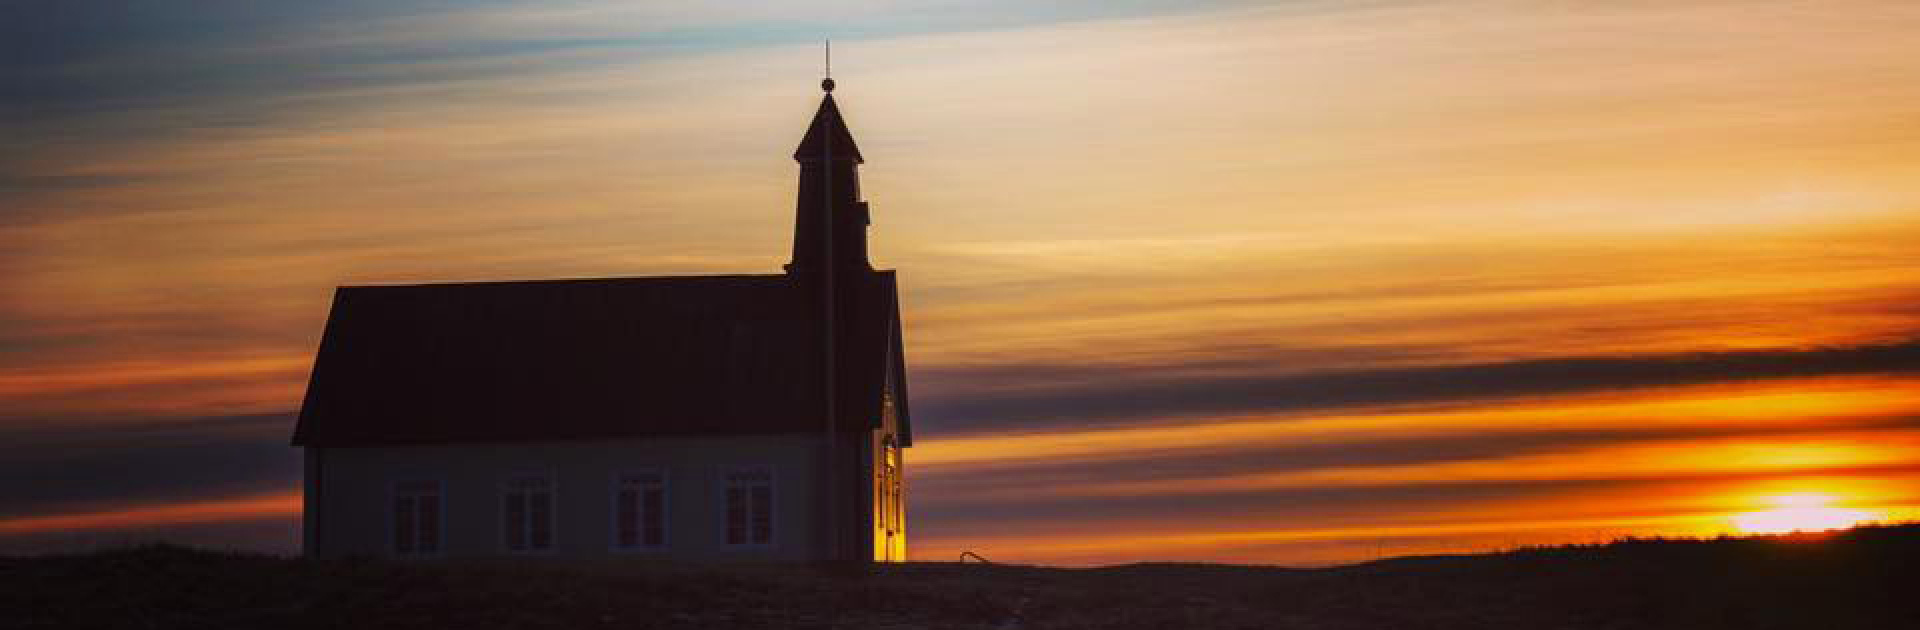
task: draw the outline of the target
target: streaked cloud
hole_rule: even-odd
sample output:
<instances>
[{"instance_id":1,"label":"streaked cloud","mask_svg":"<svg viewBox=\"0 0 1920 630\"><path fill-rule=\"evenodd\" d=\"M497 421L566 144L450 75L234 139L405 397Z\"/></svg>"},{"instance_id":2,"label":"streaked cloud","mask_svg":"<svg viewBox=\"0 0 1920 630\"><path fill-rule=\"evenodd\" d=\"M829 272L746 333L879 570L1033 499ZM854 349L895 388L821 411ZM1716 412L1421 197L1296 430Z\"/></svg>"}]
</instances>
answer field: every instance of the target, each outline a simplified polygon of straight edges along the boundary
<instances>
[{"instance_id":1,"label":"streaked cloud","mask_svg":"<svg viewBox=\"0 0 1920 630\"><path fill-rule=\"evenodd\" d=\"M1614 357L1568 357L1487 364L1400 367L1302 372L1275 352L1270 364L1224 362L1190 367L1189 372L1116 366L1020 365L985 368L986 374L959 374L954 381L986 383L1035 381L1035 377L1058 379L1053 384L1003 388L984 395L960 392L949 398L937 392L924 397L917 407L929 415L957 420L943 429L956 433L1024 430L1029 432L1059 425L1073 426L1192 415L1210 416L1392 404L1454 402L1584 392L1834 374L1920 372L1920 343L1910 341L1888 345L1802 350L1762 350L1666 356ZM1899 389L1912 385L1904 381L1884 381L1875 386Z\"/></svg>"},{"instance_id":2,"label":"streaked cloud","mask_svg":"<svg viewBox=\"0 0 1920 630\"><path fill-rule=\"evenodd\" d=\"M297 514L300 509L300 497L297 492L272 494L214 501L175 503L153 506L105 511L0 520L0 536L49 531L65 531L120 528L124 527L228 522L236 520L251 520Z\"/></svg>"}]
</instances>

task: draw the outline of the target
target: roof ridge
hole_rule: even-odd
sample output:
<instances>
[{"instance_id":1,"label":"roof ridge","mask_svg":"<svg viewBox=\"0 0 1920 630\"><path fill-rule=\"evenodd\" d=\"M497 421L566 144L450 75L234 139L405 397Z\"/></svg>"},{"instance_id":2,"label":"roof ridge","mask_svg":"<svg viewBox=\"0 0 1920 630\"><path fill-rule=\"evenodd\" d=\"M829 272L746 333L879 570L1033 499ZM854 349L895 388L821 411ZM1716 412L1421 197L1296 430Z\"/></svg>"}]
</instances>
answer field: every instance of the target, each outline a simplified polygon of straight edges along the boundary
<instances>
[{"instance_id":1,"label":"roof ridge","mask_svg":"<svg viewBox=\"0 0 1920 630\"><path fill-rule=\"evenodd\" d=\"M379 284L361 284L339 285L340 289L420 288L429 287L450 287L496 285L549 284L566 284L608 282L625 282L721 280L746 280L785 279L789 275L782 273L760 274L704 274L657 276L625 276L487 280Z\"/></svg>"}]
</instances>

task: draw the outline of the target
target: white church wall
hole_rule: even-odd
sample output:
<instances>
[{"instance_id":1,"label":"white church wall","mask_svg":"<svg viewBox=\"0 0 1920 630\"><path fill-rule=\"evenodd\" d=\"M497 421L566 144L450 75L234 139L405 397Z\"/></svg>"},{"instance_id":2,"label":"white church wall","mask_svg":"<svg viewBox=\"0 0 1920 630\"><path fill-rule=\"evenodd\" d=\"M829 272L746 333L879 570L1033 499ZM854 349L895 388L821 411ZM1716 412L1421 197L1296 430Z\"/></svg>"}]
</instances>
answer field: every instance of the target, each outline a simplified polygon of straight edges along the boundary
<instances>
[{"instance_id":1,"label":"white church wall","mask_svg":"<svg viewBox=\"0 0 1920 630\"><path fill-rule=\"evenodd\" d=\"M433 490L423 482L435 482L440 493L437 519L430 514L416 518L437 520L437 532L422 532L412 540L438 543L420 555L447 557L505 555L572 557L633 557L637 559L785 562L809 560L821 552L818 475L822 444L818 436L768 435L764 436L686 437L528 443L308 449L307 543L309 551L318 555L396 555L395 506L399 484L409 484L406 492L418 493ZM644 469L661 471L666 481L665 544L658 549L614 550L614 496L617 474ZM749 467L765 467L772 473L773 539L766 544L726 544L726 472ZM547 477L551 482L554 518L550 550L509 551L502 485L515 476Z\"/></svg>"}]
</instances>

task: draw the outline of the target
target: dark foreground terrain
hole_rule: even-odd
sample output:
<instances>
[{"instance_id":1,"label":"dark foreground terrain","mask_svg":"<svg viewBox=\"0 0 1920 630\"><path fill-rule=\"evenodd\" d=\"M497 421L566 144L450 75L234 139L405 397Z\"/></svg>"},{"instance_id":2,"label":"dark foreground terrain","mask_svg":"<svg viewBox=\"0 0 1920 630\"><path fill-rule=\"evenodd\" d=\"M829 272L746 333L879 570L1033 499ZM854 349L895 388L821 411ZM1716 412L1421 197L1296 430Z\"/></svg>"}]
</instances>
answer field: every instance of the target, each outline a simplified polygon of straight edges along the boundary
<instances>
[{"instance_id":1,"label":"dark foreground terrain","mask_svg":"<svg viewBox=\"0 0 1920 630\"><path fill-rule=\"evenodd\" d=\"M1341 568L1305 570L1215 565L1137 565L1078 570L992 565L915 564L877 569L862 577L776 568L697 569L572 568L484 563L405 564L380 561L311 561L157 546L82 555L0 558L0 628L345 628L416 627L639 628L1529 628L1734 628L1895 629L1920 627L1920 524L1860 528L1826 535L1704 540L1626 540L1604 545L1546 548L1483 555L1403 558Z\"/></svg>"}]
</instances>

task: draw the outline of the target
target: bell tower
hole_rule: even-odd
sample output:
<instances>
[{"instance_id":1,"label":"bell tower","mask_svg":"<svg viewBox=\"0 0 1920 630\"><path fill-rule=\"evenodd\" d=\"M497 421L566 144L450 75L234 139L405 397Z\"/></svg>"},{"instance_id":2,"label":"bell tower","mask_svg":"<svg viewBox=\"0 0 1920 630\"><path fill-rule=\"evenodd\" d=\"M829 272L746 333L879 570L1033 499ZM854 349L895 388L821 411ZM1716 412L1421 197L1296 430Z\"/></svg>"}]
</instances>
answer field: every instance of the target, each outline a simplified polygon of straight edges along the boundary
<instances>
[{"instance_id":1,"label":"bell tower","mask_svg":"<svg viewBox=\"0 0 1920 630\"><path fill-rule=\"evenodd\" d=\"M791 276L815 280L823 270L843 275L848 272L872 270L867 254L868 203L860 200L858 168L864 161L831 94L836 84L830 77L820 83L825 94L793 157L800 164L792 261L784 268Z\"/></svg>"}]
</instances>

